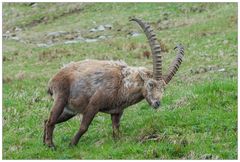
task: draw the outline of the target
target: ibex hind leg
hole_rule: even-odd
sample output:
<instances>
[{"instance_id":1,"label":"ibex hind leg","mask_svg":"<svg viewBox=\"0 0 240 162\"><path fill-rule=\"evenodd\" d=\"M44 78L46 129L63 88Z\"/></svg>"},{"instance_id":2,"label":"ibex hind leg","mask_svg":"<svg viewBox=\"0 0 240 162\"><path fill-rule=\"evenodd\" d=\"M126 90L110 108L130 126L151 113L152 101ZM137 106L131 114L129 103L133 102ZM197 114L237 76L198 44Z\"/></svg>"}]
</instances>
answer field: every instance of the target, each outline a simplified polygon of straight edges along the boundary
<instances>
[{"instance_id":1,"label":"ibex hind leg","mask_svg":"<svg viewBox=\"0 0 240 162\"><path fill-rule=\"evenodd\" d=\"M57 98L56 96L56 99L52 108L49 118L45 124L44 133L44 142L47 146L51 147L55 147L53 142L52 140L53 132L55 125L56 124L58 119L62 113L64 108L65 107L67 103L67 99L66 96L60 95L59 94Z\"/></svg>"},{"instance_id":2,"label":"ibex hind leg","mask_svg":"<svg viewBox=\"0 0 240 162\"><path fill-rule=\"evenodd\" d=\"M77 114L71 114L64 111L62 113L57 120L56 123L57 124L64 122L70 119L76 115Z\"/></svg>"},{"instance_id":3,"label":"ibex hind leg","mask_svg":"<svg viewBox=\"0 0 240 162\"><path fill-rule=\"evenodd\" d=\"M70 119L75 116L74 114L70 114L65 112L62 112L62 113L58 118L56 122L56 124L58 124L66 121ZM46 120L48 119L44 120L44 129L43 142L45 145L46 131L46 125L48 120Z\"/></svg>"}]
</instances>

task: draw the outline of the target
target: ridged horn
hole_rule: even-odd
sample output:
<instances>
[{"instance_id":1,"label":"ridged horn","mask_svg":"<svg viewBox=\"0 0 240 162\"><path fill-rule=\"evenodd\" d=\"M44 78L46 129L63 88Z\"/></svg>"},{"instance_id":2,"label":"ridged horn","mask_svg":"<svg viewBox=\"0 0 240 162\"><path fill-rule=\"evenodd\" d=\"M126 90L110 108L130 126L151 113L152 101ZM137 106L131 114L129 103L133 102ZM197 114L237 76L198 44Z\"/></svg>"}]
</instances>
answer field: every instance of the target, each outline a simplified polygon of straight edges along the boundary
<instances>
[{"instance_id":1,"label":"ridged horn","mask_svg":"<svg viewBox=\"0 0 240 162\"><path fill-rule=\"evenodd\" d=\"M153 31L153 30L150 26L150 25L145 23L139 19L135 18L131 18L130 21L134 21L138 23L143 30L149 42L151 49L153 61L153 75L154 79L159 80L163 79L162 78L162 58L160 45L158 41L157 40L156 35Z\"/></svg>"},{"instance_id":2,"label":"ridged horn","mask_svg":"<svg viewBox=\"0 0 240 162\"><path fill-rule=\"evenodd\" d=\"M182 59L184 55L184 49L182 45L178 45L173 49L176 50L177 48L177 55L174 61L172 62L167 75L165 75L167 76L163 78L166 84L168 84L171 80L174 75L175 75L178 70L180 65L181 65Z\"/></svg>"}]
</instances>

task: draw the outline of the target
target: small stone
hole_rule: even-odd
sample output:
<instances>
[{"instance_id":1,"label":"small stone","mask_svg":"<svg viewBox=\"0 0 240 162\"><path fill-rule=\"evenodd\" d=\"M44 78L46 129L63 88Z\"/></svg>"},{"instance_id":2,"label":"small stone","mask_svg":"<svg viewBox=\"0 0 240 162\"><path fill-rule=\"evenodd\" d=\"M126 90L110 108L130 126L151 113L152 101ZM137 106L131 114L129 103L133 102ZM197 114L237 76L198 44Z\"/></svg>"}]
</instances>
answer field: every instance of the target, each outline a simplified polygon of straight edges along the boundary
<instances>
[{"instance_id":1,"label":"small stone","mask_svg":"<svg viewBox=\"0 0 240 162\"><path fill-rule=\"evenodd\" d=\"M18 37L11 37L12 41L13 40L19 41L21 39Z\"/></svg>"},{"instance_id":2,"label":"small stone","mask_svg":"<svg viewBox=\"0 0 240 162\"><path fill-rule=\"evenodd\" d=\"M223 44L227 44L228 42L228 40L224 40L223 43Z\"/></svg>"},{"instance_id":3,"label":"small stone","mask_svg":"<svg viewBox=\"0 0 240 162\"><path fill-rule=\"evenodd\" d=\"M94 32L98 31L94 28L93 28L88 31L92 32Z\"/></svg>"},{"instance_id":4,"label":"small stone","mask_svg":"<svg viewBox=\"0 0 240 162\"><path fill-rule=\"evenodd\" d=\"M136 37L140 35L141 34L136 32L132 32L130 33L132 37Z\"/></svg>"},{"instance_id":5,"label":"small stone","mask_svg":"<svg viewBox=\"0 0 240 162\"><path fill-rule=\"evenodd\" d=\"M111 24L108 24L104 25L104 27L111 30L113 28Z\"/></svg>"},{"instance_id":6,"label":"small stone","mask_svg":"<svg viewBox=\"0 0 240 162\"><path fill-rule=\"evenodd\" d=\"M85 40L83 37L79 36L76 38L76 40L83 41Z\"/></svg>"},{"instance_id":7,"label":"small stone","mask_svg":"<svg viewBox=\"0 0 240 162\"><path fill-rule=\"evenodd\" d=\"M14 76L19 80L23 80L25 77L26 76L24 71L20 71L19 73Z\"/></svg>"},{"instance_id":8,"label":"small stone","mask_svg":"<svg viewBox=\"0 0 240 162\"><path fill-rule=\"evenodd\" d=\"M220 56L224 56L224 51L220 50L219 53Z\"/></svg>"},{"instance_id":9,"label":"small stone","mask_svg":"<svg viewBox=\"0 0 240 162\"><path fill-rule=\"evenodd\" d=\"M104 31L105 29L106 28L102 25L100 25L99 27L98 25L97 31Z\"/></svg>"},{"instance_id":10,"label":"small stone","mask_svg":"<svg viewBox=\"0 0 240 162\"><path fill-rule=\"evenodd\" d=\"M9 35L8 34L4 34L2 35L3 39L5 39L9 38Z\"/></svg>"},{"instance_id":11,"label":"small stone","mask_svg":"<svg viewBox=\"0 0 240 162\"><path fill-rule=\"evenodd\" d=\"M16 27L15 30L16 32L21 31L22 31L22 29L18 27Z\"/></svg>"},{"instance_id":12,"label":"small stone","mask_svg":"<svg viewBox=\"0 0 240 162\"><path fill-rule=\"evenodd\" d=\"M72 40L70 41L65 41L64 44L71 44L77 43L81 42L76 40Z\"/></svg>"},{"instance_id":13,"label":"small stone","mask_svg":"<svg viewBox=\"0 0 240 162\"><path fill-rule=\"evenodd\" d=\"M39 4L35 3L32 5L31 6L31 7L35 7Z\"/></svg>"},{"instance_id":14,"label":"small stone","mask_svg":"<svg viewBox=\"0 0 240 162\"><path fill-rule=\"evenodd\" d=\"M58 31L56 32L51 32L46 35L49 36L55 36L55 37L63 35L69 33L65 31Z\"/></svg>"},{"instance_id":15,"label":"small stone","mask_svg":"<svg viewBox=\"0 0 240 162\"><path fill-rule=\"evenodd\" d=\"M215 160L220 158L217 156L215 156L211 154L205 154L203 155L202 155L200 159L215 159Z\"/></svg>"},{"instance_id":16,"label":"small stone","mask_svg":"<svg viewBox=\"0 0 240 162\"><path fill-rule=\"evenodd\" d=\"M94 28L90 29L90 32L94 32L103 31L105 30L105 27L102 25L101 25L96 28Z\"/></svg>"},{"instance_id":17,"label":"small stone","mask_svg":"<svg viewBox=\"0 0 240 162\"><path fill-rule=\"evenodd\" d=\"M8 149L12 152L13 152L17 150L18 149L17 146L12 146Z\"/></svg>"},{"instance_id":18,"label":"small stone","mask_svg":"<svg viewBox=\"0 0 240 162\"><path fill-rule=\"evenodd\" d=\"M23 128L19 128L19 132L20 131L26 130Z\"/></svg>"},{"instance_id":19,"label":"small stone","mask_svg":"<svg viewBox=\"0 0 240 162\"><path fill-rule=\"evenodd\" d=\"M98 39L106 39L106 36L102 35L103 36L99 36Z\"/></svg>"},{"instance_id":20,"label":"small stone","mask_svg":"<svg viewBox=\"0 0 240 162\"><path fill-rule=\"evenodd\" d=\"M226 70L223 68L218 70L220 72L224 72Z\"/></svg>"},{"instance_id":21,"label":"small stone","mask_svg":"<svg viewBox=\"0 0 240 162\"><path fill-rule=\"evenodd\" d=\"M45 47L43 48L51 47L49 45L45 44L41 43L43 44L37 44L38 47Z\"/></svg>"},{"instance_id":22,"label":"small stone","mask_svg":"<svg viewBox=\"0 0 240 162\"><path fill-rule=\"evenodd\" d=\"M99 40L95 39L85 39L85 42L89 43L93 42L97 42Z\"/></svg>"}]
</instances>

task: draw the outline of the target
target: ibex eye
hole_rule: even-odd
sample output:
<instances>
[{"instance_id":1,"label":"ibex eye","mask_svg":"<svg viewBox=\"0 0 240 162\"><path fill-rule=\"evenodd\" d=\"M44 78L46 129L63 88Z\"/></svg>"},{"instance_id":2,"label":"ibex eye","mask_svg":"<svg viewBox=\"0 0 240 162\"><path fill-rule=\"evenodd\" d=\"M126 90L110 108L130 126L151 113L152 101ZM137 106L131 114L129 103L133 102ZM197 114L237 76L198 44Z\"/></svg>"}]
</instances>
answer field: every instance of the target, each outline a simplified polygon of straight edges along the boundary
<instances>
[{"instance_id":1,"label":"ibex eye","mask_svg":"<svg viewBox=\"0 0 240 162\"><path fill-rule=\"evenodd\" d=\"M149 82L148 85L151 89L153 87L153 83L151 82Z\"/></svg>"}]
</instances>

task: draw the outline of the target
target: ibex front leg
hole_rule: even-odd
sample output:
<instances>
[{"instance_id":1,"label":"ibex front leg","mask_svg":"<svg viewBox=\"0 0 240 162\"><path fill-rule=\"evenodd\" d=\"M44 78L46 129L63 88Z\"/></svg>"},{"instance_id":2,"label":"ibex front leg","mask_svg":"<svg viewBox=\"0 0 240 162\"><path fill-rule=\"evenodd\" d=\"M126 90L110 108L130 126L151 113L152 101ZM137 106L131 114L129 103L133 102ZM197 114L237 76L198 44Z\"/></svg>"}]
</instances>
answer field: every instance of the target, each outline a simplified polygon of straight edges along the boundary
<instances>
[{"instance_id":1,"label":"ibex front leg","mask_svg":"<svg viewBox=\"0 0 240 162\"><path fill-rule=\"evenodd\" d=\"M84 114L83 115L82 121L79 129L77 133L73 138L70 144L70 146L72 146L77 145L79 140L82 136L88 129L88 128L92 121L94 117L97 113L98 111L93 107L86 107L91 109L87 109L89 110Z\"/></svg>"},{"instance_id":2,"label":"ibex front leg","mask_svg":"<svg viewBox=\"0 0 240 162\"><path fill-rule=\"evenodd\" d=\"M99 111L100 103L98 103L102 101L100 97L101 96L99 92L96 92L94 96L91 99L87 107L86 106L85 114L84 112L80 127L77 133L72 140L70 144L70 146L78 145L77 144L78 142L81 137L88 129L88 128L94 117L98 112Z\"/></svg>"},{"instance_id":3,"label":"ibex front leg","mask_svg":"<svg viewBox=\"0 0 240 162\"><path fill-rule=\"evenodd\" d=\"M112 125L113 133L113 138L115 139L119 138L120 134L119 128L120 126L120 119L122 115L123 112L121 112L117 114L111 114Z\"/></svg>"}]
</instances>

